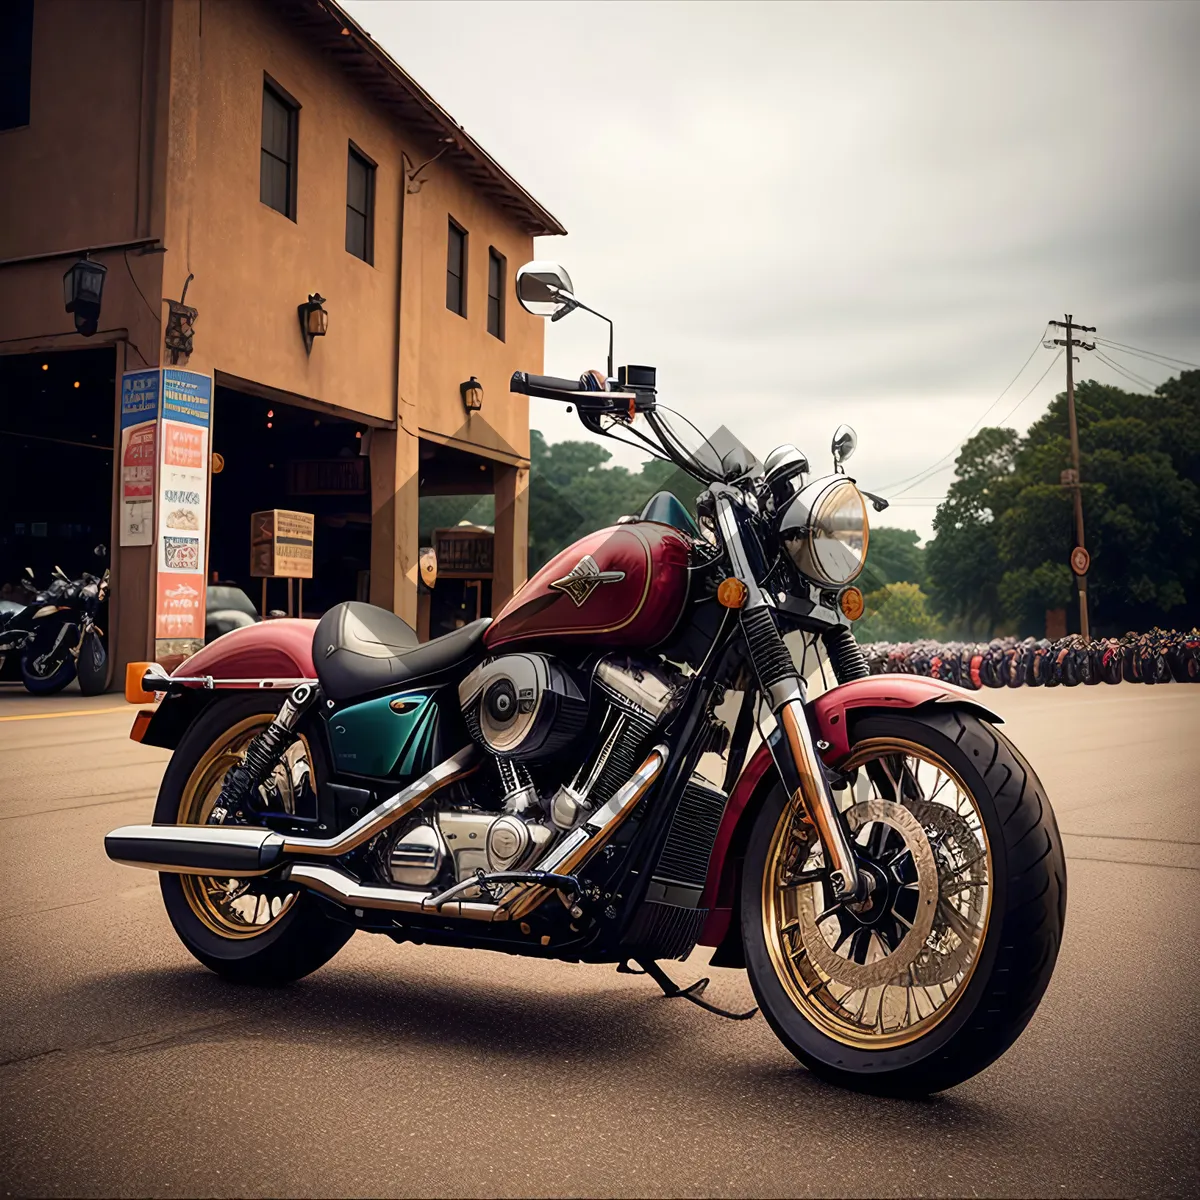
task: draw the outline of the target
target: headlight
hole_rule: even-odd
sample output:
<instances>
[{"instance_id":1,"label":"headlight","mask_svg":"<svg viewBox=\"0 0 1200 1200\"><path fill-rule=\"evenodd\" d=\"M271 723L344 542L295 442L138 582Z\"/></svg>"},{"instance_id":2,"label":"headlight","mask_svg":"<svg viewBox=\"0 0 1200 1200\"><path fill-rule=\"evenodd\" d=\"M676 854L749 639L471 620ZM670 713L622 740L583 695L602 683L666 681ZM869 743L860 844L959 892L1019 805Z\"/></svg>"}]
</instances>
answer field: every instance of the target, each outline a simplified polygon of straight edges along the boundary
<instances>
[{"instance_id":1,"label":"headlight","mask_svg":"<svg viewBox=\"0 0 1200 1200\"><path fill-rule=\"evenodd\" d=\"M864 567L868 544L868 520L865 502L857 487L842 475L813 481L799 492L785 510L780 523L780 535L797 569L803 574L826 586L839 587L854 580Z\"/></svg>"}]
</instances>

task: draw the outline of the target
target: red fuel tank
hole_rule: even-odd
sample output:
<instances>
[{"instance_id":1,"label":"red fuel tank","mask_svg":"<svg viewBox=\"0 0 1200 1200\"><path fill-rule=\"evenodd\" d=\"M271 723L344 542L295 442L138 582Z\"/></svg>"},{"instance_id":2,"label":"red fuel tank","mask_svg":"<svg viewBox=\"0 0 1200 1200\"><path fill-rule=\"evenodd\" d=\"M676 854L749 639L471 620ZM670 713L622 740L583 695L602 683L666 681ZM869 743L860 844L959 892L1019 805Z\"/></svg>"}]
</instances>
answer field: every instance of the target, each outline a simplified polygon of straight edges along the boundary
<instances>
[{"instance_id":1,"label":"red fuel tank","mask_svg":"<svg viewBox=\"0 0 1200 1200\"><path fill-rule=\"evenodd\" d=\"M675 528L655 522L642 521L614 526L589 534L553 558L510 599L484 634L489 650L521 642L546 641L608 647L650 647L666 639L678 621L687 599L689 550L687 538Z\"/></svg>"}]
</instances>

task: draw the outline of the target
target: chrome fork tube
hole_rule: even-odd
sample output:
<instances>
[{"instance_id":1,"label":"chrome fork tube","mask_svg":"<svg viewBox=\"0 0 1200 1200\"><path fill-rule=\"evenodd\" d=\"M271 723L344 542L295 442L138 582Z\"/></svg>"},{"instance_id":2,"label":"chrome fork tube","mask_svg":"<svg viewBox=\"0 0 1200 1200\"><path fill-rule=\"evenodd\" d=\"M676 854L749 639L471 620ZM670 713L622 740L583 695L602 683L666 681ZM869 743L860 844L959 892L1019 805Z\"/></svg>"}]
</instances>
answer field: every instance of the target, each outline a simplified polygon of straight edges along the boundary
<instances>
[{"instance_id":1,"label":"chrome fork tube","mask_svg":"<svg viewBox=\"0 0 1200 1200\"><path fill-rule=\"evenodd\" d=\"M786 747L772 748L784 782L798 781L798 796L816 827L825 854L831 885L838 898L862 899L870 883L859 873L854 852L843 826L803 706L802 681L776 627L769 600L758 585L744 546L732 499L715 489L717 523L734 572L747 587L747 599L742 611L742 623L752 661L762 689L779 724Z\"/></svg>"},{"instance_id":2,"label":"chrome fork tube","mask_svg":"<svg viewBox=\"0 0 1200 1200\"><path fill-rule=\"evenodd\" d=\"M866 886L859 873L853 850L838 813L835 800L814 742L802 701L798 692L781 702L776 713L792 762L799 777L800 797L816 828L826 856L831 886L838 898L859 899Z\"/></svg>"}]
</instances>

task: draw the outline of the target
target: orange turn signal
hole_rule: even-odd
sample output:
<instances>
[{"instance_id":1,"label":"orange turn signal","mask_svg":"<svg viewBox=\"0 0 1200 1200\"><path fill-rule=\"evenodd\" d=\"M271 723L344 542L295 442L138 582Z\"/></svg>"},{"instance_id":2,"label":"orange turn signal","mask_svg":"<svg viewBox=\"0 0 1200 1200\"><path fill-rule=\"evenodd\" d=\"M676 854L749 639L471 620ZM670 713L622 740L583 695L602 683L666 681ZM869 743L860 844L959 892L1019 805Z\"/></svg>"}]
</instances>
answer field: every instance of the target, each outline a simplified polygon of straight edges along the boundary
<instances>
[{"instance_id":1,"label":"orange turn signal","mask_svg":"<svg viewBox=\"0 0 1200 1200\"><path fill-rule=\"evenodd\" d=\"M730 577L723 580L717 588L717 599L722 606L733 609L737 609L744 606L748 597L748 588L741 580L734 577Z\"/></svg>"},{"instance_id":2,"label":"orange turn signal","mask_svg":"<svg viewBox=\"0 0 1200 1200\"><path fill-rule=\"evenodd\" d=\"M142 709L137 715L129 736L131 740L139 743L143 741L150 723L154 715L154 710L148 710Z\"/></svg>"},{"instance_id":3,"label":"orange turn signal","mask_svg":"<svg viewBox=\"0 0 1200 1200\"><path fill-rule=\"evenodd\" d=\"M125 699L132 704L149 703L155 700L155 693L145 691L142 686L142 681L151 664L147 662L132 662L127 664L125 682Z\"/></svg>"},{"instance_id":4,"label":"orange turn signal","mask_svg":"<svg viewBox=\"0 0 1200 1200\"><path fill-rule=\"evenodd\" d=\"M863 614L865 610L865 602L863 594L859 588L852 586L843 590L839 598L839 605L844 615L851 621L858 620Z\"/></svg>"}]
</instances>

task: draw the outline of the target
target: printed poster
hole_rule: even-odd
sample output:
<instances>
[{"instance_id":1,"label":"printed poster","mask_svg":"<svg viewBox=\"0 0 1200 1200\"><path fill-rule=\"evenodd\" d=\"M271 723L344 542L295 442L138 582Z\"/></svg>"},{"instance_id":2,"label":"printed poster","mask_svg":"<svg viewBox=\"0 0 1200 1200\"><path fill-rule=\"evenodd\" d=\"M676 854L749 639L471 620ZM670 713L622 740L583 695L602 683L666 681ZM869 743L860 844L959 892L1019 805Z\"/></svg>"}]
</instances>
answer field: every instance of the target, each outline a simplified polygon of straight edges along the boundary
<instances>
[{"instance_id":1,"label":"printed poster","mask_svg":"<svg viewBox=\"0 0 1200 1200\"><path fill-rule=\"evenodd\" d=\"M150 546L154 539L154 494L156 451L156 432L161 386L161 372L155 369L126 372L122 377L120 432L120 482L121 496L119 546Z\"/></svg>"},{"instance_id":2,"label":"printed poster","mask_svg":"<svg viewBox=\"0 0 1200 1200\"><path fill-rule=\"evenodd\" d=\"M156 633L158 639L185 639L203 641L205 610L205 560L212 383L210 376L175 368L162 370L162 384L158 488L158 539Z\"/></svg>"}]
</instances>

